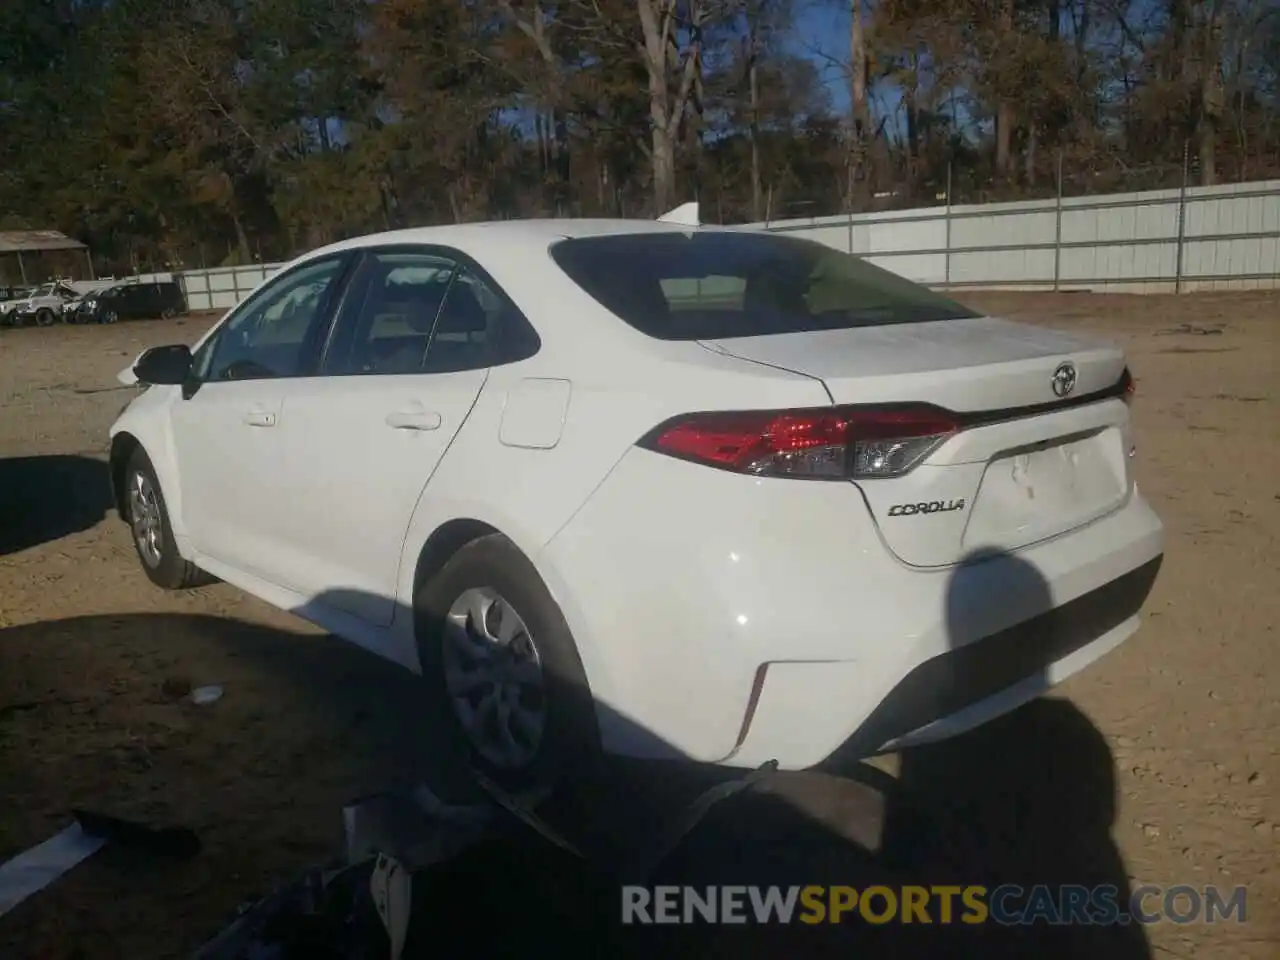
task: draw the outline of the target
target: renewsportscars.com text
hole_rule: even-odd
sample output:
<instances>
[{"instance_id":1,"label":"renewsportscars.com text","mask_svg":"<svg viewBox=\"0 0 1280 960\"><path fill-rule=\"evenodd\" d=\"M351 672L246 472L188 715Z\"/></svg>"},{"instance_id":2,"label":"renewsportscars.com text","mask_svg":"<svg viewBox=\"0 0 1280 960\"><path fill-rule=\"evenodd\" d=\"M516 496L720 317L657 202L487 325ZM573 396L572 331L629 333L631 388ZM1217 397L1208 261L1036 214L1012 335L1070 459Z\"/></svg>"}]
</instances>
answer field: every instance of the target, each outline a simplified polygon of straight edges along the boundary
<instances>
[{"instance_id":1,"label":"renewsportscars.com text","mask_svg":"<svg viewBox=\"0 0 1280 960\"><path fill-rule=\"evenodd\" d=\"M626 886L622 888L622 921L626 924L826 924L850 922L877 924L1126 925L1130 924L1246 922L1247 894L1245 887L1141 886L1126 892L1113 885L1005 886L871 886L864 888L810 885L785 887L729 886L699 888L671 886Z\"/></svg>"}]
</instances>

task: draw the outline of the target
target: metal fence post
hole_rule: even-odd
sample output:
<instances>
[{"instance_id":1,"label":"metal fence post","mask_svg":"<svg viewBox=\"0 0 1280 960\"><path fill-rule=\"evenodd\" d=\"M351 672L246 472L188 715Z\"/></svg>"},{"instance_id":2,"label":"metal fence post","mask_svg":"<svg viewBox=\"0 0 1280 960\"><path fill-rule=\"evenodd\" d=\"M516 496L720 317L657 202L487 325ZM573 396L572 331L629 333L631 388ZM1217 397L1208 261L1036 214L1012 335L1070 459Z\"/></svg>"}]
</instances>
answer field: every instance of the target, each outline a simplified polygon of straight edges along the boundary
<instances>
[{"instance_id":1,"label":"metal fence post","mask_svg":"<svg viewBox=\"0 0 1280 960\"><path fill-rule=\"evenodd\" d=\"M1189 166L1189 141L1184 141L1184 149L1182 179L1179 198L1177 234L1175 293L1181 294L1183 285L1185 228L1186 224L1186 199L1188 186Z\"/></svg>"},{"instance_id":2,"label":"metal fence post","mask_svg":"<svg viewBox=\"0 0 1280 960\"><path fill-rule=\"evenodd\" d=\"M944 286L949 288L951 281L951 231L952 227L951 220L952 196L952 161L949 160L947 166L946 189L945 226L944 257Z\"/></svg>"},{"instance_id":3,"label":"metal fence post","mask_svg":"<svg viewBox=\"0 0 1280 960\"><path fill-rule=\"evenodd\" d=\"M1059 292L1060 288L1061 258L1063 196L1063 154L1059 151L1057 161L1057 181L1055 219L1054 264L1053 285L1054 292Z\"/></svg>"}]
</instances>

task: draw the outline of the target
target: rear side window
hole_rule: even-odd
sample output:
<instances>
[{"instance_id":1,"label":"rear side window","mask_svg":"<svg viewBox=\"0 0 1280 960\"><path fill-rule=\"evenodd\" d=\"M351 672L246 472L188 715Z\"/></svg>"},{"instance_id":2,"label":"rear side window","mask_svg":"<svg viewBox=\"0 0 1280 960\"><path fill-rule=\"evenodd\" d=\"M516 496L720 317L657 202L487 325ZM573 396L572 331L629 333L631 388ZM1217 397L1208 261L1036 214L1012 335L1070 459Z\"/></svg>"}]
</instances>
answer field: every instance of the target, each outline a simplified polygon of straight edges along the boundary
<instances>
[{"instance_id":1,"label":"rear side window","mask_svg":"<svg viewBox=\"0 0 1280 960\"><path fill-rule=\"evenodd\" d=\"M563 240L551 246L551 257L574 282L621 319L647 335L664 340L718 339L978 317L978 313L905 278L816 242L771 234L725 231L626 234Z\"/></svg>"},{"instance_id":2,"label":"rear side window","mask_svg":"<svg viewBox=\"0 0 1280 960\"><path fill-rule=\"evenodd\" d=\"M343 302L323 368L330 375L373 375L444 373L480 369L525 359L537 352L540 341L522 314L497 286L444 247L418 250L390 249L368 251Z\"/></svg>"}]
</instances>

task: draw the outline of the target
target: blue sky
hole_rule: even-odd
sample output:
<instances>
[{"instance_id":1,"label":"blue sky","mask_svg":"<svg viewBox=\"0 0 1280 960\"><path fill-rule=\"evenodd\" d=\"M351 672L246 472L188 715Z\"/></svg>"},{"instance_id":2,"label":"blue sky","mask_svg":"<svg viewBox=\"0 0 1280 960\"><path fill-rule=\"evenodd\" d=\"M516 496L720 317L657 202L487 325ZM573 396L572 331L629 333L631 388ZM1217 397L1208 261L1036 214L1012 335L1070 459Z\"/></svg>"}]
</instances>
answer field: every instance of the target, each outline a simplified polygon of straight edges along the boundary
<instances>
[{"instance_id":1,"label":"blue sky","mask_svg":"<svg viewBox=\"0 0 1280 960\"><path fill-rule=\"evenodd\" d=\"M832 96L832 107L838 114L848 113L850 102L847 74L844 65L848 64L850 19L849 4L817 0L797 0L800 5L789 46L797 54L811 60L819 70Z\"/></svg>"},{"instance_id":2,"label":"blue sky","mask_svg":"<svg viewBox=\"0 0 1280 960\"><path fill-rule=\"evenodd\" d=\"M839 115L847 115L850 108L850 97L848 72L850 21L851 12L848 0L797 0L796 19L787 43L790 51L813 62L823 80L831 98L831 108ZM871 89L873 122L878 122L884 110L893 111L887 119L887 127L892 134L901 134L904 118L896 111L901 101L900 91L892 84L881 82ZM870 3L864 1L863 20L869 18Z\"/></svg>"}]
</instances>

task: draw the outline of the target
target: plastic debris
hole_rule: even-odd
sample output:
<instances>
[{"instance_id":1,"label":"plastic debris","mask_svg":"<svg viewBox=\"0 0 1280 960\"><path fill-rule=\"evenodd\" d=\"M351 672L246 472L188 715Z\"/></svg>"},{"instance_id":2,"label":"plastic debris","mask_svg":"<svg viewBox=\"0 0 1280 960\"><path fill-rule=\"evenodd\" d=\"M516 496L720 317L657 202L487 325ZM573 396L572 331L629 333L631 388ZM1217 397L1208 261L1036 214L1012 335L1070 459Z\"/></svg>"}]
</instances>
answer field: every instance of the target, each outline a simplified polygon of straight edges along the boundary
<instances>
[{"instance_id":1,"label":"plastic debris","mask_svg":"<svg viewBox=\"0 0 1280 960\"><path fill-rule=\"evenodd\" d=\"M0 917L27 898L48 886L65 873L98 851L106 841L90 834L77 822L47 840L0 865Z\"/></svg>"},{"instance_id":2,"label":"plastic debris","mask_svg":"<svg viewBox=\"0 0 1280 960\"><path fill-rule=\"evenodd\" d=\"M645 882L714 804L753 787L777 768L772 763L700 794L660 835L643 837L616 863L600 863L541 819L534 809L548 798L545 792L515 796L473 771L489 802L464 806L447 804L424 786L366 797L343 808L346 853L342 863L315 869L256 903L244 905L231 924L195 954L194 960L363 960L389 956L394 960L441 955L441 944L467 942L470 955L509 955L512 936L517 936L528 954L589 940L601 955L610 955L618 882ZM476 908L492 910L503 922L476 926Z\"/></svg>"},{"instance_id":3,"label":"plastic debris","mask_svg":"<svg viewBox=\"0 0 1280 960\"><path fill-rule=\"evenodd\" d=\"M218 685L210 685L197 688L191 691L190 698L193 703L200 706L209 705L219 700L223 696L224 690L222 686Z\"/></svg>"}]
</instances>

